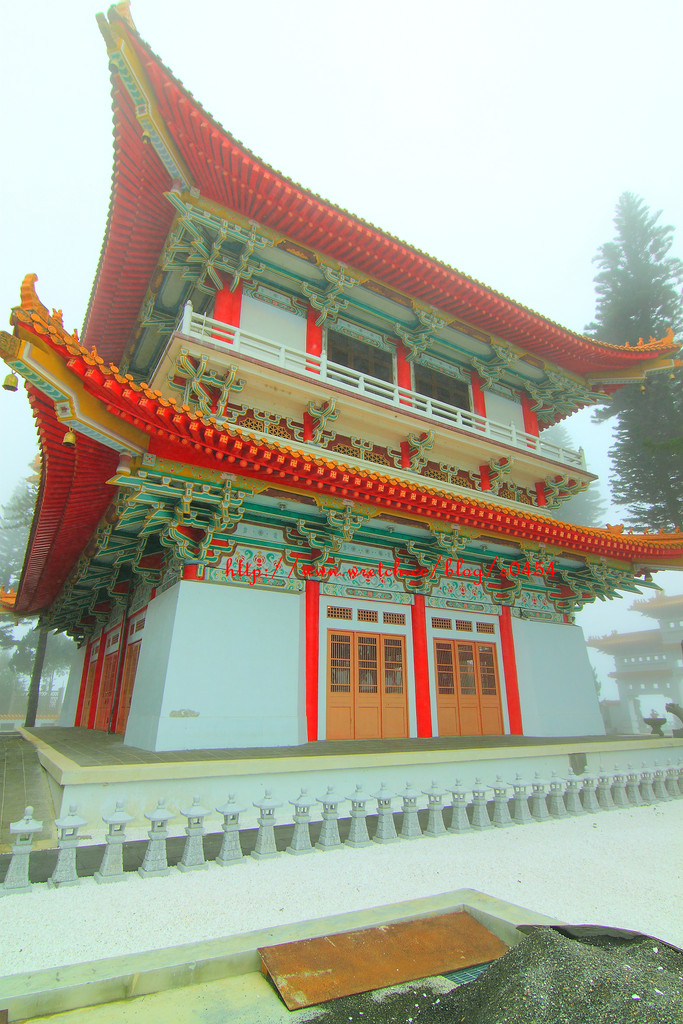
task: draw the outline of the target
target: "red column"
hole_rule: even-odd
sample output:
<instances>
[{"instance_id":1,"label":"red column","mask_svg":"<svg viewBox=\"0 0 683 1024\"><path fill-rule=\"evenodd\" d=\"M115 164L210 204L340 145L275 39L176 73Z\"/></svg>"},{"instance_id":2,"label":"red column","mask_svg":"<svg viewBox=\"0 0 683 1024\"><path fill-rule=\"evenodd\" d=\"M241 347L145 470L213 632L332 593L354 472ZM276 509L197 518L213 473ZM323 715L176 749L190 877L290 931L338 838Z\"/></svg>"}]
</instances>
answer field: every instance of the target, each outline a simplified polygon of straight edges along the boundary
<instances>
[{"instance_id":1,"label":"red column","mask_svg":"<svg viewBox=\"0 0 683 1024\"><path fill-rule=\"evenodd\" d=\"M482 379L476 371L471 371L471 382L473 405L473 413L486 417L486 407L485 396L482 387Z\"/></svg>"},{"instance_id":2,"label":"red column","mask_svg":"<svg viewBox=\"0 0 683 1024\"><path fill-rule=\"evenodd\" d=\"M542 480L535 483L537 503L538 507L546 506L547 502L545 492L545 485Z\"/></svg>"},{"instance_id":3,"label":"red column","mask_svg":"<svg viewBox=\"0 0 683 1024\"><path fill-rule=\"evenodd\" d=\"M531 405L531 401L526 392L521 392L521 402L523 414L524 429L527 433L537 437L539 436L539 430L537 416Z\"/></svg>"},{"instance_id":4,"label":"red column","mask_svg":"<svg viewBox=\"0 0 683 1024\"><path fill-rule=\"evenodd\" d=\"M499 621L500 625L501 647L510 729L510 735L522 735L523 733L515 653L512 629L512 619L510 606L503 606Z\"/></svg>"},{"instance_id":5,"label":"red column","mask_svg":"<svg viewBox=\"0 0 683 1024\"><path fill-rule=\"evenodd\" d=\"M319 357L322 353L322 325L316 324L316 319L320 314L313 306L309 304L307 312L306 333L306 352L312 355ZM319 372L317 364L313 364L309 367L312 372Z\"/></svg>"},{"instance_id":6,"label":"red column","mask_svg":"<svg viewBox=\"0 0 683 1024\"><path fill-rule=\"evenodd\" d=\"M242 284L240 281L234 291L231 292L229 283L224 283L222 288L216 292L213 319L237 327L240 325L242 296Z\"/></svg>"},{"instance_id":7,"label":"red column","mask_svg":"<svg viewBox=\"0 0 683 1024\"><path fill-rule=\"evenodd\" d=\"M305 681L306 703L307 737L309 742L318 740L318 675L319 653L319 607L320 583L315 580L307 579L305 583Z\"/></svg>"},{"instance_id":8,"label":"red column","mask_svg":"<svg viewBox=\"0 0 683 1024\"><path fill-rule=\"evenodd\" d=\"M427 650L426 617L425 599L424 595L419 594L414 596L411 612L414 665L417 728L418 737L432 737L431 714L431 707Z\"/></svg>"},{"instance_id":9,"label":"red column","mask_svg":"<svg viewBox=\"0 0 683 1024\"><path fill-rule=\"evenodd\" d=\"M100 643L95 674L91 696L88 720L85 724L87 728L92 729L94 725L97 707L102 670L106 645L107 632L103 630L100 635Z\"/></svg>"},{"instance_id":10,"label":"red column","mask_svg":"<svg viewBox=\"0 0 683 1024\"><path fill-rule=\"evenodd\" d=\"M491 489L490 478L490 469L488 465L484 464L479 466L481 490L487 491Z\"/></svg>"},{"instance_id":11,"label":"red column","mask_svg":"<svg viewBox=\"0 0 683 1024\"><path fill-rule=\"evenodd\" d=\"M76 713L74 721L74 725L79 726L84 703L86 686L90 663L92 646L92 640L87 643L85 654Z\"/></svg>"},{"instance_id":12,"label":"red column","mask_svg":"<svg viewBox=\"0 0 683 1024\"><path fill-rule=\"evenodd\" d=\"M412 391L412 381L411 366L408 360L406 346L399 340L396 341L396 353L397 383L399 387ZM410 401L407 397L403 397L399 400L401 404L410 405Z\"/></svg>"}]
</instances>

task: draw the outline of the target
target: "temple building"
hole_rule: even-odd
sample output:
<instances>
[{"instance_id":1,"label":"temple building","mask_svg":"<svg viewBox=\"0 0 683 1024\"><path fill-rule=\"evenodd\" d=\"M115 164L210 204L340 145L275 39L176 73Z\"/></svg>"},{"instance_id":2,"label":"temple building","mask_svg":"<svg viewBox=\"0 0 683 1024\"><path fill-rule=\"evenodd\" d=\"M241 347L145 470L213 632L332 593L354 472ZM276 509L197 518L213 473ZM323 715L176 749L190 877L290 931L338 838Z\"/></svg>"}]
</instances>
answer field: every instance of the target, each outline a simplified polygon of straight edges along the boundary
<instances>
[{"instance_id":1,"label":"temple building","mask_svg":"<svg viewBox=\"0 0 683 1024\"><path fill-rule=\"evenodd\" d=\"M658 714L666 714L661 704L662 700L683 707L683 594L666 596L661 594L649 600L635 602L630 608L656 621L655 628L625 633L613 632L607 636L590 639L590 646L614 658L616 671L609 673L617 685L619 696L619 713L628 720L628 732L649 732L643 718L650 713L652 698L658 698ZM675 719L675 728L681 724Z\"/></svg>"},{"instance_id":2,"label":"temple building","mask_svg":"<svg viewBox=\"0 0 683 1024\"><path fill-rule=\"evenodd\" d=\"M33 273L24 279L11 333L0 334L0 351L13 374L24 378L40 436L43 479L14 609L77 639L80 656L69 681L61 723L123 734L126 744L150 750L292 746L318 740L476 735L587 736L605 734L583 635L572 616L587 602L648 585L653 570L683 566L683 534L628 533L621 527L587 528L556 521L553 510L592 481L582 453L544 441L543 429L585 406L604 401L623 385L681 364L673 334L617 348L567 330L299 186L252 154L208 115L140 38L123 3L99 18L112 76L115 160L108 224L82 333L70 332L38 297Z\"/></svg>"}]
</instances>

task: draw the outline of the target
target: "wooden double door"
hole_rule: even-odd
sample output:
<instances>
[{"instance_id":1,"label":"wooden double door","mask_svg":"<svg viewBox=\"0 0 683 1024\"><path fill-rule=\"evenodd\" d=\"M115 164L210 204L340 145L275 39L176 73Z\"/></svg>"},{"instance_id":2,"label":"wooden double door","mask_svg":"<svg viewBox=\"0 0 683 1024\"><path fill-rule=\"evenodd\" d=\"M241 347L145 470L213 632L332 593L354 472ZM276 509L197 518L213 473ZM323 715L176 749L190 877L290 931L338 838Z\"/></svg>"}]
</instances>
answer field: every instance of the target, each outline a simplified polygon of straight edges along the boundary
<instances>
[{"instance_id":1,"label":"wooden double door","mask_svg":"<svg viewBox=\"0 0 683 1024\"><path fill-rule=\"evenodd\" d=\"M503 725L500 690L495 645L438 638L434 643L435 656L438 736L459 735L495 735L503 733Z\"/></svg>"},{"instance_id":2,"label":"wooden double door","mask_svg":"<svg viewBox=\"0 0 683 1024\"><path fill-rule=\"evenodd\" d=\"M404 636L348 631L329 630L328 634L327 679L327 739L360 739L408 737L408 726L405 640Z\"/></svg>"}]
</instances>

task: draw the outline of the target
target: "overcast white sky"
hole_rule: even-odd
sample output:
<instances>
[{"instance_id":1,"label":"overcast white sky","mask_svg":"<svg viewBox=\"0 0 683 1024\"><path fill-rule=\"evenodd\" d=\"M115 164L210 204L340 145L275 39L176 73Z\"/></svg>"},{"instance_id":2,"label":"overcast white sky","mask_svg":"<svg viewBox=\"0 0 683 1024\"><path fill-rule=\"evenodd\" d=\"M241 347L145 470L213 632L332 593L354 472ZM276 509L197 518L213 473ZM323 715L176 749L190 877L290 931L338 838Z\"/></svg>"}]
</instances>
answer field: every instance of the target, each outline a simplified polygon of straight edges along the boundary
<instances>
[{"instance_id":1,"label":"overcast white sky","mask_svg":"<svg viewBox=\"0 0 683 1024\"><path fill-rule=\"evenodd\" d=\"M613 209L622 191L634 191L678 229L674 253L683 257L683 192L681 188L683 81L676 57L683 39L683 4L678 0L576 0L572 3L435 0L347 0L346 4L269 0L252 5L206 0L133 0L132 13L142 37L213 116L258 155L310 189L568 327L581 331L594 315L593 258L599 245L613 236ZM3 142L0 312L17 304L23 274L38 273L38 293L47 306L63 308L66 327L81 327L105 228L112 168L110 85L105 47L94 20L98 2L35 0L30 5L0 4L4 75L0 122ZM35 433L24 397L0 391L0 505L6 500L35 451ZM589 412L565 422L605 483L609 476L609 428L591 426ZM648 627L648 620L626 612L631 597L582 613L586 633ZM683 588L681 574L667 573L656 577L672 593ZM610 660L601 663L601 676L612 667Z\"/></svg>"}]
</instances>

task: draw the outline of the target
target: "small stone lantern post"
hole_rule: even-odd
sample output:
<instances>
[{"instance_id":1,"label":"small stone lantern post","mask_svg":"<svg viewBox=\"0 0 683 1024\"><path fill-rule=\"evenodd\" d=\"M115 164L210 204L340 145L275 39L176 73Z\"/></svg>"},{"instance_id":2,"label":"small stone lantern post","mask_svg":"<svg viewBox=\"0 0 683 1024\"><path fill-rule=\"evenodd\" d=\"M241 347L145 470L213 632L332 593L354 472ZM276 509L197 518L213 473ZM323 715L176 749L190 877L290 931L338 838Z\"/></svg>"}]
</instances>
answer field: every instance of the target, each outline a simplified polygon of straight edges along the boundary
<instances>
[{"instance_id":1,"label":"small stone lantern post","mask_svg":"<svg viewBox=\"0 0 683 1024\"><path fill-rule=\"evenodd\" d=\"M666 788L665 781L665 770L659 761L656 761L653 776L653 788L655 799L661 801L669 801L671 798Z\"/></svg>"},{"instance_id":2,"label":"small stone lantern post","mask_svg":"<svg viewBox=\"0 0 683 1024\"><path fill-rule=\"evenodd\" d=\"M48 887L76 885L81 881L76 872L76 852L79 842L78 830L88 823L77 814L77 806L73 804L69 808L69 814L54 821L59 830L57 863L51 877L48 880Z\"/></svg>"},{"instance_id":3,"label":"small stone lantern post","mask_svg":"<svg viewBox=\"0 0 683 1024\"><path fill-rule=\"evenodd\" d=\"M532 788L530 807L530 812L533 818L538 821L549 820L550 816L548 812L546 796L546 791L548 783L541 778L537 771L531 784Z\"/></svg>"},{"instance_id":4,"label":"small stone lantern post","mask_svg":"<svg viewBox=\"0 0 683 1024\"><path fill-rule=\"evenodd\" d=\"M613 776L612 796L615 807L620 808L630 807L626 791L626 775L624 771L615 765Z\"/></svg>"},{"instance_id":5,"label":"small stone lantern post","mask_svg":"<svg viewBox=\"0 0 683 1024\"><path fill-rule=\"evenodd\" d=\"M492 827L487 805L487 796L488 788L478 777L472 790L473 802L472 811L472 829L481 830Z\"/></svg>"},{"instance_id":6,"label":"small stone lantern post","mask_svg":"<svg viewBox=\"0 0 683 1024\"><path fill-rule=\"evenodd\" d=\"M495 781L492 786L494 794L494 804L492 822L493 826L499 828L512 826L514 824L510 815L508 801L508 785L502 780L501 776L497 776Z\"/></svg>"},{"instance_id":7,"label":"small stone lantern post","mask_svg":"<svg viewBox=\"0 0 683 1024\"><path fill-rule=\"evenodd\" d=\"M236 803L236 794L231 793L226 804L215 809L223 816L222 829L224 833L220 852L215 862L223 867L230 864L241 863L243 859L243 853L241 848L239 832L239 815L246 809Z\"/></svg>"},{"instance_id":8,"label":"small stone lantern post","mask_svg":"<svg viewBox=\"0 0 683 1024\"><path fill-rule=\"evenodd\" d=\"M125 876L122 853L125 840L125 826L133 820L133 816L125 813L123 801L117 801L115 809L110 815L104 815L102 820L108 825L108 833L105 837L106 844L101 864L99 870L93 874L94 879L97 884L123 881Z\"/></svg>"},{"instance_id":9,"label":"small stone lantern post","mask_svg":"<svg viewBox=\"0 0 683 1024\"><path fill-rule=\"evenodd\" d=\"M0 895L30 891L31 885L29 878L29 860L33 845L33 836L42 830L42 823L33 819L33 807L27 806L24 812L24 817L16 822L10 823L10 833L16 837L12 846L12 855L4 881L0 890Z\"/></svg>"},{"instance_id":10,"label":"small stone lantern post","mask_svg":"<svg viewBox=\"0 0 683 1024\"><path fill-rule=\"evenodd\" d=\"M253 806L259 809L261 813L258 819L259 828L257 834L255 848L251 855L257 860L271 858L277 856L278 852L276 847L274 831L275 819L275 810L283 805L273 799L271 790L266 788L264 798L259 802L254 802Z\"/></svg>"},{"instance_id":11,"label":"small stone lantern post","mask_svg":"<svg viewBox=\"0 0 683 1024\"><path fill-rule=\"evenodd\" d=\"M598 783L596 789L596 796L598 804L601 810L606 811L615 809L615 805L611 794L612 777L610 773L601 765L598 770Z\"/></svg>"},{"instance_id":12,"label":"small stone lantern post","mask_svg":"<svg viewBox=\"0 0 683 1024\"><path fill-rule=\"evenodd\" d=\"M589 773L585 773L582 777L582 785L581 796L584 812L591 813L599 812L600 808L597 801L595 789L596 785L595 778Z\"/></svg>"},{"instance_id":13,"label":"small stone lantern post","mask_svg":"<svg viewBox=\"0 0 683 1024\"><path fill-rule=\"evenodd\" d=\"M149 838L142 866L137 870L141 877L165 876L171 872L167 860L167 853L166 842L168 835L167 823L175 816L165 808L165 799L159 799L157 807L149 813L145 813L145 817L151 822L151 827L147 834Z\"/></svg>"},{"instance_id":14,"label":"small stone lantern post","mask_svg":"<svg viewBox=\"0 0 683 1024\"><path fill-rule=\"evenodd\" d=\"M529 811L528 792L528 784L524 782L520 774L517 773L515 779L511 784L513 791L513 804L512 819L515 824L520 825L527 824L533 820Z\"/></svg>"},{"instance_id":15,"label":"small stone lantern post","mask_svg":"<svg viewBox=\"0 0 683 1024\"><path fill-rule=\"evenodd\" d=\"M183 872L208 869L208 865L205 859L203 844L203 837L205 833L203 821L209 810L201 806L199 797L195 796L191 807L186 810L181 810L181 814L188 819L188 824L185 829L187 838L185 842L182 856L177 865L178 869Z\"/></svg>"},{"instance_id":16,"label":"small stone lantern post","mask_svg":"<svg viewBox=\"0 0 683 1024\"><path fill-rule=\"evenodd\" d=\"M348 798L351 802L351 820L349 834L345 844L353 848L368 846L370 842L366 818L366 803L372 797L363 791L362 786L358 784L354 792Z\"/></svg>"},{"instance_id":17,"label":"small stone lantern post","mask_svg":"<svg viewBox=\"0 0 683 1024\"><path fill-rule=\"evenodd\" d=\"M650 805L656 802L656 799L652 784L652 780L653 772L643 763L643 769L640 773L641 782L640 785L640 792L644 804Z\"/></svg>"},{"instance_id":18,"label":"small stone lantern post","mask_svg":"<svg viewBox=\"0 0 683 1024\"><path fill-rule=\"evenodd\" d=\"M630 762L627 766L625 791L629 805L636 806L640 806L644 803L640 793L639 783L640 785L640 777L638 772L634 770Z\"/></svg>"},{"instance_id":19,"label":"small stone lantern post","mask_svg":"<svg viewBox=\"0 0 683 1024\"><path fill-rule=\"evenodd\" d=\"M564 801L564 796L565 780L561 779L553 770L549 784L550 790L547 802L548 810L551 817L556 818L563 818L568 816Z\"/></svg>"},{"instance_id":20,"label":"small stone lantern post","mask_svg":"<svg viewBox=\"0 0 683 1024\"><path fill-rule=\"evenodd\" d=\"M340 847L341 843L338 824L339 812L339 805L344 799L336 794L331 785L327 790L325 795L317 798L319 802L323 805L321 830L316 847L322 851Z\"/></svg>"},{"instance_id":21,"label":"small stone lantern post","mask_svg":"<svg viewBox=\"0 0 683 1024\"><path fill-rule=\"evenodd\" d=\"M310 809L317 800L309 797L307 788L303 787L298 797L289 803L294 807L294 830L290 845L285 851L291 854L298 855L313 852L310 836Z\"/></svg>"},{"instance_id":22,"label":"small stone lantern post","mask_svg":"<svg viewBox=\"0 0 683 1024\"><path fill-rule=\"evenodd\" d=\"M462 787L460 779L456 779L455 784L449 791L452 797L452 807L451 820L446 831L457 834L471 830L471 826L467 811L467 807L469 792Z\"/></svg>"},{"instance_id":23,"label":"small stone lantern post","mask_svg":"<svg viewBox=\"0 0 683 1024\"><path fill-rule=\"evenodd\" d=\"M404 791L398 794L402 798L403 804L402 826L401 827L400 838L410 840L420 837L422 833L418 817L417 802L419 794L408 781Z\"/></svg>"},{"instance_id":24,"label":"small stone lantern post","mask_svg":"<svg viewBox=\"0 0 683 1024\"><path fill-rule=\"evenodd\" d=\"M428 824L423 834L430 837L438 837L446 834L446 830L443 818L443 799L448 791L440 787L437 781L432 781L431 787L422 793L428 797Z\"/></svg>"},{"instance_id":25,"label":"small stone lantern post","mask_svg":"<svg viewBox=\"0 0 683 1024\"><path fill-rule=\"evenodd\" d=\"M666 789L672 799L678 799L682 796L678 783L679 769L668 760L666 770L666 781L665 783Z\"/></svg>"},{"instance_id":26,"label":"small stone lantern post","mask_svg":"<svg viewBox=\"0 0 683 1024\"><path fill-rule=\"evenodd\" d=\"M394 796L387 788L385 783L381 783L379 791L371 796L378 801L378 813L376 830L372 840L381 844L393 842L398 840L391 806L391 802Z\"/></svg>"},{"instance_id":27,"label":"small stone lantern post","mask_svg":"<svg viewBox=\"0 0 683 1024\"><path fill-rule=\"evenodd\" d=\"M683 795L683 762L679 762L677 766L676 766L678 774L678 782L679 792L682 797Z\"/></svg>"},{"instance_id":28,"label":"small stone lantern post","mask_svg":"<svg viewBox=\"0 0 683 1024\"><path fill-rule=\"evenodd\" d=\"M581 780L570 767L566 781L565 802L566 810L569 815L578 815L584 813L584 809L581 803L580 794Z\"/></svg>"}]
</instances>

